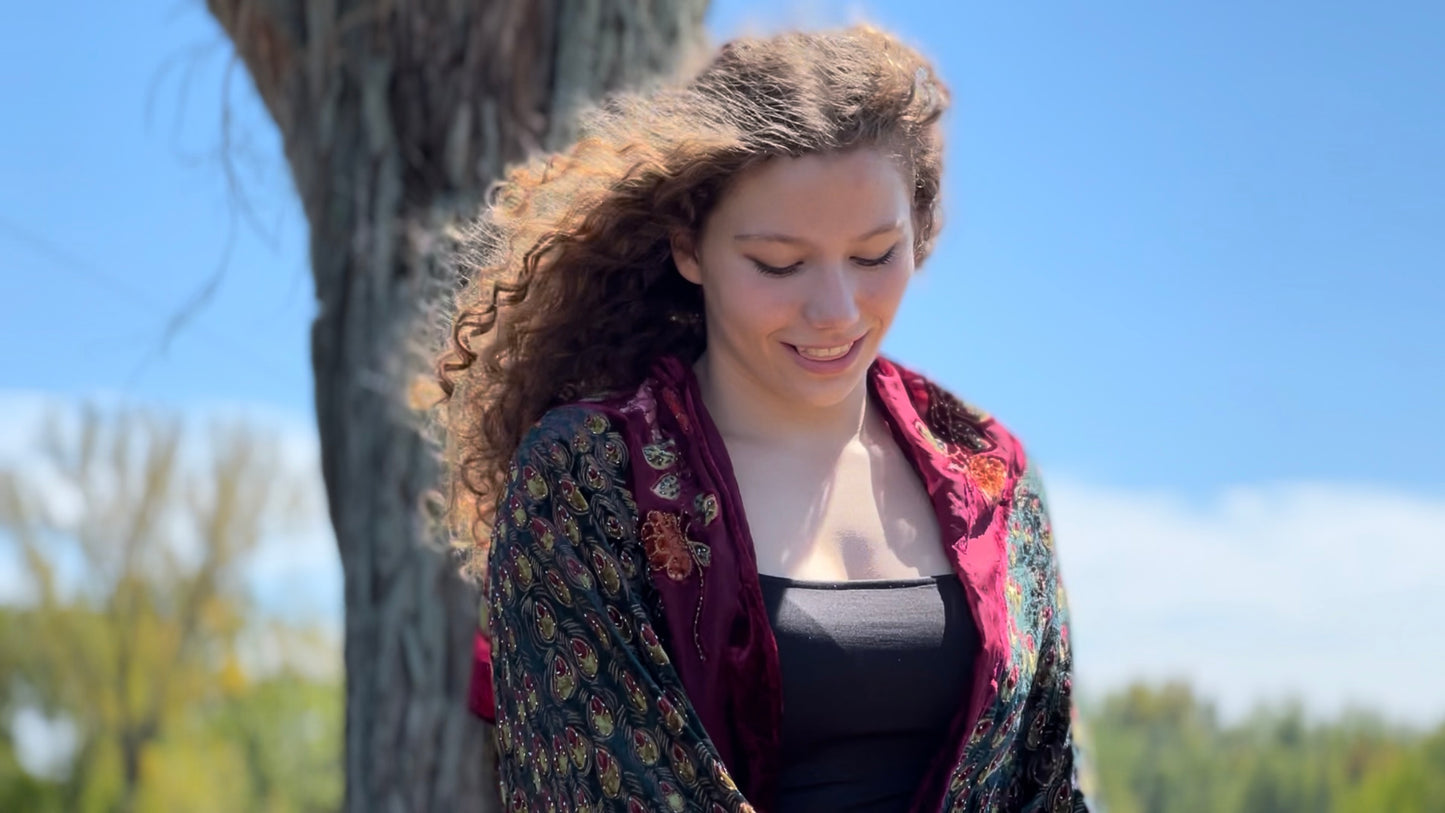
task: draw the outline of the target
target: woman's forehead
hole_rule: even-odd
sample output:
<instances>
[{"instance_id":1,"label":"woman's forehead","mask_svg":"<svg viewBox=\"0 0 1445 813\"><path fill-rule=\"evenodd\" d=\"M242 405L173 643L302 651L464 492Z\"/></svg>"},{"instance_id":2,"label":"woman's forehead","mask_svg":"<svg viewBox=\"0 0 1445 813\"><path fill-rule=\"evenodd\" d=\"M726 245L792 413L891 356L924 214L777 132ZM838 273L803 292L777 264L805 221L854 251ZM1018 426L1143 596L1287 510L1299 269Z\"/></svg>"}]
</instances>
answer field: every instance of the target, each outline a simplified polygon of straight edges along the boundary
<instances>
[{"instance_id":1,"label":"woman's forehead","mask_svg":"<svg viewBox=\"0 0 1445 813\"><path fill-rule=\"evenodd\" d=\"M727 231L727 239L787 241L787 237L804 241L818 235L862 241L907 226L911 200L909 185L897 161L880 150L865 149L847 152L771 159L746 171L735 180L715 211L714 225Z\"/></svg>"}]
</instances>

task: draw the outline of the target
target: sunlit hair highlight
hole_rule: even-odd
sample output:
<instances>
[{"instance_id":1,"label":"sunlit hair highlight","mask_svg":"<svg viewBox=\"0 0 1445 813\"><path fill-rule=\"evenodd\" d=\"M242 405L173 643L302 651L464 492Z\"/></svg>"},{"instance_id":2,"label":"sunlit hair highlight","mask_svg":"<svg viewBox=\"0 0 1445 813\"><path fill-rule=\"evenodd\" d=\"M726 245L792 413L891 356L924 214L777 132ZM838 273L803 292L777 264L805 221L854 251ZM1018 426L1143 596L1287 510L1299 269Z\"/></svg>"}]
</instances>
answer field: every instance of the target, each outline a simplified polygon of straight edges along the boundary
<instances>
[{"instance_id":1,"label":"sunlit hair highlight","mask_svg":"<svg viewBox=\"0 0 1445 813\"><path fill-rule=\"evenodd\" d=\"M694 237L736 174L767 159L880 147L896 157L912 185L916 263L924 261L936 235L941 166L938 124L949 96L925 57L885 32L862 25L838 31L784 34L731 41L691 80L652 91L614 96L581 116L578 141L568 149L511 168L492 191L488 207L464 240L460 266L467 281L452 305L447 343L436 359L436 378L444 395L436 409L443 436L446 512L454 545L465 554L464 573L479 580L484 572L492 516L512 457L525 432L553 405L635 388L662 353L696 358L705 343L701 290L680 276L670 256L672 235Z\"/></svg>"}]
</instances>

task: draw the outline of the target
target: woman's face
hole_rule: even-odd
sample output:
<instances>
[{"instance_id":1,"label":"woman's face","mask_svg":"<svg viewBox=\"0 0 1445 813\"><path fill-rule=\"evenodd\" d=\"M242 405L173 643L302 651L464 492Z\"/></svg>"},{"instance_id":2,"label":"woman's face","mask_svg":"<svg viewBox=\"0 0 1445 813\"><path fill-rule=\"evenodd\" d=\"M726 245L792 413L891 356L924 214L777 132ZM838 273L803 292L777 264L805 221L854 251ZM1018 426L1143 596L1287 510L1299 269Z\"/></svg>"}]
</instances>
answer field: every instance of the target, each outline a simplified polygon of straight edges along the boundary
<instances>
[{"instance_id":1,"label":"woman's face","mask_svg":"<svg viewBox=\"0 0 1445 813\"><path fill-rule=\"evenodd\" d=\"M709 368L730 376L742 374L784 403L815 407L836 406L856 390L876 356L914 270L911 198L903 173L893 159L876 149L863 149L841 153L772 159L739 175L707 219L694 251L676 240L672 251L681 275L704 289Z\"/></svg>"}]
</instances>

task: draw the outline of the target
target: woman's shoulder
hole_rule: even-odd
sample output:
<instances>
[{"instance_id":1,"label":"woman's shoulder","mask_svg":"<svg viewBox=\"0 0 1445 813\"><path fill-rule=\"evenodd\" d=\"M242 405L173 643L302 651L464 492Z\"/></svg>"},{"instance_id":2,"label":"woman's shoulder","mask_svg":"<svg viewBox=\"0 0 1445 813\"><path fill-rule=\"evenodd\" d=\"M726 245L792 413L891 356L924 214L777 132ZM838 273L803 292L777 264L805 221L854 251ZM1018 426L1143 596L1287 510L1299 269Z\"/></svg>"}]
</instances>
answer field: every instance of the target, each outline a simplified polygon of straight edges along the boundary
<instances>
[{"instance_id":1,"label":"woman's shoulder","mask_svg":"<svg viewBox=\"0 0 1445 813\"><path fill-rule=\"evenodd\" d=\"M600 443L606 451L618 443L631 448L646 432L646 427L655 424L659 400L666 404L674 397L664 380L653 374L634 387L599 395L580 398L550 407L525 433L518 447L519 456L524 457L543 451L555 453L559 445L572 455L592 452Z\"/></svg>"},{"instance_id":2,"label":"woman's shoulder","mask_svg":"<svg viewBox=\"0 0 1445 813\"><path fill-rule=\"evenodd\" d=\"M601 403L583 400L552 406L532 425L524 436L521 447L525 448L539 442L552 442L560 439L573 440L581 433L588 435L600 435L613 428L614 418Z\"/></svg>"},{"instance_id":3,"label":"woman's shoulder","mask_svg":"<svg viewBox=\"0 0 1445 813\"><path fill-rule=\"evenodd\" d=\"M977 404L958 395L931 377L890 359L880 358L875 375L875 388L881 397L894 399L894 410L918 417L914 428L931 444L942 453L969 457L980 455L1002 459L1010 469L1022 471L1027 463L1023 443L998 418Z\"/></svg>"},{"instance_id":4,"label":"woman's shoulder","mask_svg":"<svg viewBox=\"0 0 1445 813\"><path fill-rule=\"evenodd\" d=\"M937 471L960 491L959 509L967 515L970 533L994 534L1000 546L1033 551L1046 549L1050 538L1043 486L1037 469L1020 440L992 414L958 396L930 378L889 361L879 369L879 390L889 389L905 403L892 409L896 414L915 415L914 433L938 454L932 458ZM1023 557L1009 556L1033 569L1047 564L1034 555ZM1044 549L1034 544L1043 539Z\"/></svg>"}]
</instances>

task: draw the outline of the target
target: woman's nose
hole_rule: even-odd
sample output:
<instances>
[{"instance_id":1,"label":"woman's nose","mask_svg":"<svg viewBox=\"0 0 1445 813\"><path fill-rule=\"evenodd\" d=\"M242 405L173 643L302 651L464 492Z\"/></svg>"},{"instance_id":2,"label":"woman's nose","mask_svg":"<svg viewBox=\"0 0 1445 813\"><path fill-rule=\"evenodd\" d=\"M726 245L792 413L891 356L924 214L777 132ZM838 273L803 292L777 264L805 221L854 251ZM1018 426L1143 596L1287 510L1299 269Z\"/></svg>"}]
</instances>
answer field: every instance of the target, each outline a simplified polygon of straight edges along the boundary
<instances>
[{"instance_id":1,"label":"woman's nose","mask_svg":"<svg viewBox=\"0 0 1445 813\"><path fill-rule=\"evenodd\" d=\"M859 313L856 301L855 282L847 269L835 267L815 268L808 290L804 313L805 319L813 326L825 329L853 326L857 322Z\"/></svg>"}]
</instances>

